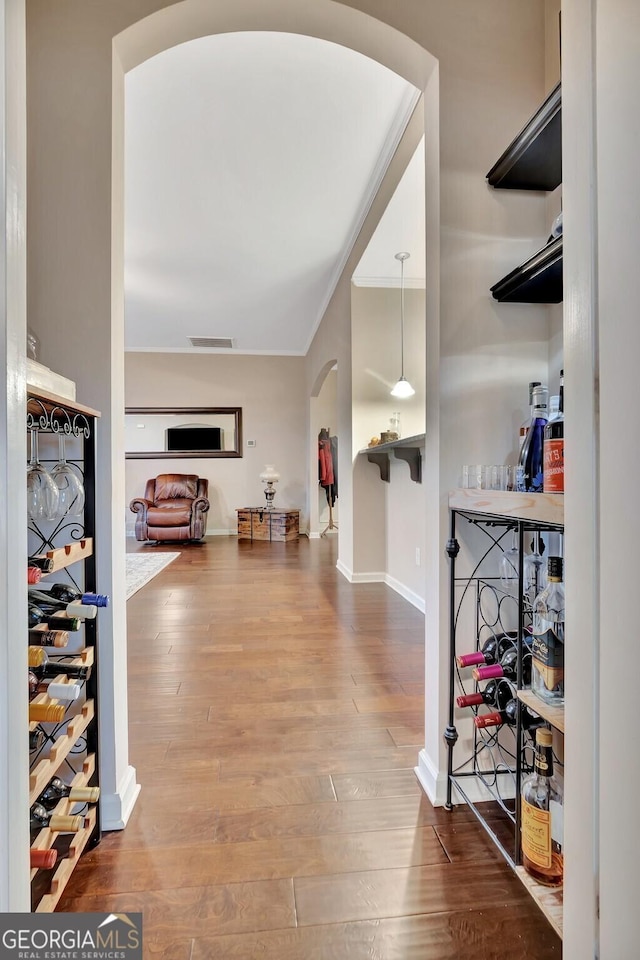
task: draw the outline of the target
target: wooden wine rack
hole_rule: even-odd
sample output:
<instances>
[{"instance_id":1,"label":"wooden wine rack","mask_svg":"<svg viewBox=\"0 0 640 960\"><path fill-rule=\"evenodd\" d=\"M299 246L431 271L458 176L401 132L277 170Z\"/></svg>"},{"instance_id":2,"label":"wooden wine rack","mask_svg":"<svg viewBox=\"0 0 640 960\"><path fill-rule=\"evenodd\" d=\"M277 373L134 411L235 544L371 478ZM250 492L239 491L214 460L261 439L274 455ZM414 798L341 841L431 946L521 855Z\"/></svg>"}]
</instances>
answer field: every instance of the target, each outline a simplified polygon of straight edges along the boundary
<instances>
[{"instance_id":1,"label":"wooden wine rack","mask_svg":"<svg viewBox=\"0 0 640 960\"><path fill-rule=\"evenodd\" d=\"M88 754L83 763L82 770L78 772L70 782L70 787L87 786L95 771L95 754ZM31 850L45 850L51 848L57 836L57 832L45 827L37 835L31 845ZM70 809L78 803L78 801L72 801L67 798L62 798L51 814L64 815L69 813ZM33 879L40 868L31 868L31 881Z\"/></svg>"},{"instance_id":2,"label":"wooden wine rack","mask_svg":"<svg viewBox=\"0 0 640 960\"><path fill-rule=\"evenodd\" d=\"M86 846L96 825L97 812L95 808L89 810L85 818L85 826L74 835L74 839L67 856L61 861L59 866L55 871L51 881L49 894L43 896L36 907L35 912L52 912L60 899L80 857Z\"/></svg>"},{"instance_id":3,"label":"wooden wine rack","mask_svg":"<svg viewBox=\"0 0 640 960\"><path fill-rule=\"evenodd\" d=\"M28 521L28 555L50 559L52 569L41 574L44 578L63 571L62 579L77 589L96 590L96 565L94 553L96 453L96 432L99 412L75 401L32 386L27 386L27 430L37 430L51 453L57 445L57 436L69 437L73 444L73 459L84 479L85 501L83 515L72 518L72 524L35 520ZM69 701L66 717L58 724L29 723L30 731L42 726L51 736L33 760L28 787L30 807L55 776L66 770L72 777L70 786L99 785L98 684L96 670L92 668L77 701ZM31 909L36 912L49 912L55 909L84 850L99 842L101 834L99 803L89 807L81 830L76 834L62 835L45 827L33 838L32 849L64 848L65 852L53 870L31 869ZM86 620L81 627L82 633L74 634L67 648L57 649L49 653L49 662L97 668L98 620ZM63 797L52 812L66 815L76 804ZM75 679L61 672L50 680L62 684L74 683ZM67 703L47 696L46 692L38 695L33 702Z\"/></svg>"},{"instance_id":4,"label":"wooden wine rack","mask_svg":"<svg viewBox=\"0 0 640 960\"><path fill-rule=\"evenodd\" d=\"M46 572L42 570L42 577L48 576L77 562L84 560L93 554L93 538L89 537L77 541L69 543L39 555L40 556L53 561L53 568Z\"/></svg>"},{"instance_id":5,"label":"wooden wine rack","mask_svg":"<svg viewBox=\"0 0 640 960\"><path fill-rule=\"evenodd\" d=\"M83 706L82 711L72 718L63 734L55 741L48 756L40 761L31 773L29 779L29 804L32 805L51 779L55 774L81 735L94 717L95 713L93 700L87 700Z\"/></svg>"},{"instance_id":6,"label":"wooden wine rack","mask_svg":"<svg viewBox=\"0 0 640 960\"><path fill-rule=\"evenodd\" d=\"M64 662L72 665L89 667L94 665L94 649L90 647L85 649L72 659L66 659ZM59 700L49 697L47 693L43 692L35 696L31 702L34 703L49 703L58 704ZM64 684L76 682L75 678L67 676L66 674L60 674L50 679L52 683ZM32 721L29 725L29 731L32 732L40 725L40 721Z\"/></svg>"}]
</instances>

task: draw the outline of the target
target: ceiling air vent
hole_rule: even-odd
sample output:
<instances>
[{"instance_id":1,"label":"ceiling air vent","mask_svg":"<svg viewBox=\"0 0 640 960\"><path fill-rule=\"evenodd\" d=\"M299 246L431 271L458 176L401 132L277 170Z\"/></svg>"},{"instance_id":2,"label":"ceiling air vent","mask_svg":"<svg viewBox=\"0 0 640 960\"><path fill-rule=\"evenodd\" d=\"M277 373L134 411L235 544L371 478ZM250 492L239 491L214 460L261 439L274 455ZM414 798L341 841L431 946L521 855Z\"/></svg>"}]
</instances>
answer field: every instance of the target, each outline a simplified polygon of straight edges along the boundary
<instances>
[{"instance_id":1,"label":"ceiling air vent","mask_svg":"<svg viewBox=\"0 0 640 960\"><path fill-rule=\"evenodd\" d=\"M234 345L232 338L224 337L208 337L187 337L193 347L202 348L219 348L232 349Z\"/></svg>"}]
</instances>

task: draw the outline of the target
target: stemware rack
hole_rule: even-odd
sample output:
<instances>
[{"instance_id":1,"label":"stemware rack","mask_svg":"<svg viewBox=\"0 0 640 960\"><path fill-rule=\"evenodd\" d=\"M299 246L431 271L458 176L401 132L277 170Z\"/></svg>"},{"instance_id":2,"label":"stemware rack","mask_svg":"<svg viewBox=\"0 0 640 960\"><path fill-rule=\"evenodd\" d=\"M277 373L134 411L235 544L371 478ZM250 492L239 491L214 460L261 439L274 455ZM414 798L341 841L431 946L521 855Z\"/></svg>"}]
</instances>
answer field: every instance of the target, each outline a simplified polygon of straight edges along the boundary
<instances>
[{"instance_id":1,"label":"stemware rack","mask_svg":"<svg viewBox=\"0 0 640 960\"><path fill-rule=\"evenodd\" d=\"M84 592L96 592L95 538L95 446L98 411L36 388L28 387L26 425L28 431L37 430L40 440L41 463L45 466L57 460L58 437L63 434L72 452L68 459L82 479L85 493L84 508L80 516L65 516L52 520L28 519L28 556L45 556L53 562L53 570L43 574L42 583L46 590L46 580L53 576ZM30 722L29 733L38 744L29 753L29 805L33 804L53 777L58 776L72 786L98 785L99 775L98 702L98 619L86 619L65 648L47 651L49 661L90 667L81 697L69 703L63 721L55 724ZM31 840L32 849L56 848L59 853L58 863L51 869L31 869L31 907L34 912L49 912L54 910L82 853L101 841L100 805L79 806L77 802L62 799L53 812L57 814L82 813L85 824L77 834L63 834L43 827ZM68 679L62 674L54 679L63 683ZM36 699L47 698L41 693Z\"/></svg>"},{"instance_id":2,"label":"stemware rack","mask_svg":"<svg viewBox=\"0 0 640 960\"><path fill-rule=\"evenodd\" d=\"M523 659L530 654L524 641L532 626L531 594L527 597L524 587L525 552L530 540L537 535L563 534L563 495L528 494L488 491L456 490L449 496L450 528L446 551L450 561L449 690L448 724L443 736L448 747L446 809L453 809L454 794L465 802L506 860L528 889L558 933L562 935L562 893L539 885L524 872L521 861L519 792L521 781L533 768L533 732L525 730L524 710L532 711L559 733L564 733L564 709L545 705L523 683ZM515 726L478 729L473 722L473 713L486 711L488 707L456 707L456 695L476 692L483 684L474 683L470 670L457 667L457 654L479 649L487 636L513 633L518 656L516 687L518 703ZM499 562L516 533L518 546L517 574L508 588L498 575ZM561 757L555 756L561 771Z\"/></svg>"}]
</instances>

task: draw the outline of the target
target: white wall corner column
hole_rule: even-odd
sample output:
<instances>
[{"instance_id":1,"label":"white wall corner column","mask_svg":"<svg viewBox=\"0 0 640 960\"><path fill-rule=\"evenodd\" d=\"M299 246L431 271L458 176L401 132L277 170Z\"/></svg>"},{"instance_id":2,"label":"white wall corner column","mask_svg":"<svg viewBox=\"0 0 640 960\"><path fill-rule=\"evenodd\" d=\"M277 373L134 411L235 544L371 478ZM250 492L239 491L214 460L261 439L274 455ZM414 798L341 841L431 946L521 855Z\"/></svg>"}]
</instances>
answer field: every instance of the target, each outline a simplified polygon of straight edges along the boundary
<instances>
[{"instance_id":1,"label":"white wall corner column","mask_svg":"<svg viewBox=\"0 0 640 960\"><path fill-rule=\"evenodd\" d=\"M599 421L596 444L599 511L595 514L599 538L594 555L599 558L596 580L582 582L582 596L593 588L600 627L594 675L599 728L596 733L597 830L598 856L595 867L599 875L599 955L603 960L636 956L640 939L640 917L638 909L638 859L640 839L637 799L640 788L640 761L635 743L637 724L637 568L633 560L640 535L640 513L631 500L640 466L640 406L634 398L640 352L639 300L640 200L637 161L640 145L640 126L637 103L640 80L640 5L634 0L594 0L591 4L595 66L595 165L596 174L597 274L595 317L597 340L595 372L599 389ZM593 183L583 178L575 187L581 187L581 197L593 196ZM574 646L582 648L589 635L576 630ZM577 24L581 5L574 0L575 14L572 24ZM581 734L586 741L589 729L586 715ZM575 913L575 923L584 922L584 908L581 916ZM577 949L567 959L579 960ZM584 795L580 814L584 819Z\"/></svg>"},{"instance_id":2,"label":"white wall corner column","mask_svg":"<svg viewBox=\"0 0 640 960\"><path fill-rule=\"evenodd\" d=\"M564 353L566 445L565 491L567 646L567 695L565 707L565 734L570 744L565 770L563 954L567 960L594 958L598 936L596 901L598 891L597 750L599 717L597 708L599 613L598 517L599 513L597 359L598 317L596 285L596 186L594 180L595 139L593 42L595 38L592 10L580 0L565 0L562 13L563 186L564 234ZM625 956L624 952L613 951L602 956ZM618 722L618 704L613 711ZM622 468L617 457L616 469Z\"/></svg>"},{"instance_id":3,"label":"white wall corner column","mask_svg":"<svg viewBox=\"0 0 640 960\"><path fill-rule=\"evenodd\" d=\"M26 566L27 562L26 499L25 469L26 445L26 133L25 0L0 0L0 155L4 160L0 175L0 207L3 227L0 233L0 361L6 372L5 387L0 397L0 471L3 494L0 506L0 534L5 562L0 572L0 771L0 912L30 910L29 863L29 834L27 816L28 802L27 705L24 686L14 680L27 674L27 635L24 612L27 604Z\"/></svg>"}]
</instances>

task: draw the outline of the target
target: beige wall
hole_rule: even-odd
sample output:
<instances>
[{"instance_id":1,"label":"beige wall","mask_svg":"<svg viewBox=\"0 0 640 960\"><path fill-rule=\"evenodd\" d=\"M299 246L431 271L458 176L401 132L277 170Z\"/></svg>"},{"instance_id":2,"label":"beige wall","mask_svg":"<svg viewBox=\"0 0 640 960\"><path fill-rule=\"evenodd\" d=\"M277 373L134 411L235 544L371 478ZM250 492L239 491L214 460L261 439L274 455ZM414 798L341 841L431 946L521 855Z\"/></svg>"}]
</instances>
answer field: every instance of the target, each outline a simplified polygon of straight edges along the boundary
<instances>
[{"instance_id":1,"label":"beige wall","mask_svg":"<svg viewBox=\"0 0 640 960\"><path fill-rule=\"evenodd\" d=\"M132 533L135 520L127 505L133 497L143 495L145 480L162 472L196 473L209 479L210 510L208 520L208 533L236 531L236 508L264 504L264 487L258 476L266 463L273 463L282 477L276 487L276 506L301 508L301 529L306 530L308 510L305 478L307 459L305 379L305 359L294 357L203 355L131 352L125 357L125 398L127 406L242 406L244 441L241 458L170 460L126 460L127 530ZM247 447L247 440L256 440L256 447Z\"/></svg>"},{"instance_id":2,"label":"beige wall","mask_svg":"<svg viewBox=\"0 0 640 960\"><path fill-rule=\"evenodd\" d=\"M416 391L413 397L401 401L390 396L390 391L400 375L401 358L400 345L400 288L352 287L351 327L352 331L352 398L353 454L367 446L370 439L389 429L389 419L394 410L400 412L402 437L407 437L425 433L425 290L405 289L405 375Z\"/></svg>"}]
</instances>

